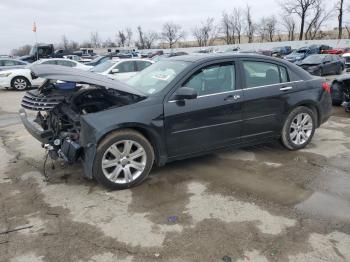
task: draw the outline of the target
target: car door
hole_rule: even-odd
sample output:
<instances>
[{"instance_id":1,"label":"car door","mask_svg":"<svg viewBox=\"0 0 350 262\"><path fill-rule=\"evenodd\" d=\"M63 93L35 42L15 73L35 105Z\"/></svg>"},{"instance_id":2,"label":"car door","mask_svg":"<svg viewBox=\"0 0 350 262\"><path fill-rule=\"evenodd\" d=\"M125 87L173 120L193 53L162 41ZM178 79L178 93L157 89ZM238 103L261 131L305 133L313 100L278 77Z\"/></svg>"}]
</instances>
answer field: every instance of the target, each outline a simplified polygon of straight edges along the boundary
<instances>
[{"instance_id":1,"label":"car door","mask_svg":"<svg viewBox=\"0 0 350 262\"><path fill-rule=\"evenodd\" d=\"M110 71L110 75L109 76L114 79L121 80L126 80L130 78L136 74L136 70L134 61L123 61L112 67L114 68ZM115 69L119 71L114 73L113 74L112 70Z\"/></svg>"},{"instance_id":2,"label":"car door","mask_svg":"<svg viewBox=\"0 0 350 262\"><path fill-rule=\"evenodd\" d=\"M235 144L240 142L241 127L241 91L237 76L237 69L233 61L205 65L193 71L190 76L178 84L177 88L183 87L187 87L195 89L199 96L195 99L177 101L173 95L164 105L166 140L169 157L173 157L192 154L209 150L215 148L225 147L231 144Z\"/></svg>"},{"instance_id":3,"label":"car door","mask_svg":"<svg viewBox=\"0 0 350 262\"><path fill-rule=\"evenodd\" d=\"M241 138L243 143L262 140L261 139L274 136L279 132L281 124L283 120L282 114L284 113L287 107L288 96L293 91L294 83L290 82L287 68L274 62L252 59L242 59L241 64L244 77L244 90L243 88L244 101L242 105L242 117L243 121L242 126L242 136Z\"/></svg>"}]
</instances>

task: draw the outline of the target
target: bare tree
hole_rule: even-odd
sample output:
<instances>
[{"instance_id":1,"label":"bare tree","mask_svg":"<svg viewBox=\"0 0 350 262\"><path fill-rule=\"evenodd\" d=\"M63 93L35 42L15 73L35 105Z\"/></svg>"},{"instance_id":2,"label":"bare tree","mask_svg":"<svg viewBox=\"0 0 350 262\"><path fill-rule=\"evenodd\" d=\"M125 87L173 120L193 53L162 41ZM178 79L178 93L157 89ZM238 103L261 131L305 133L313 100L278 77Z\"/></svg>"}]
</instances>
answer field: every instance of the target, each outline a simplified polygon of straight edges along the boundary
<instances>
[{"instance_id":1,"label":"bare tree","mask_svg":"<svg viewBox=\"0 0 350 262\"><path fill-rule=\"evenodd\" d=\"M338 39L341 39L342 37L343 22L343 18L344 8L343 10L344 4L344 0L338 0L337 7L336 6L338 13Z\"/></svg>"},{"instance_id":2,"label":"bare tree","mask_svg":"<svg viewBox=\"0 0 350 262\"><path fill-rule=\"evenodd\" d=\"M60 46L63 46L61 47L65 50L69 50L70 49L69 42L69 41L65 35L62 35L62 38Z\"/></svg>"},{"instance_id":3,"label":"bare tree","mask_svg":"<svg viewBox=\"0 0 350 262\"><path fill-rule=\"evenodd\" d=\"M225 43L228 44L235 44L235 33L236 33L234 24L233 17L232 15L225 12L223 12L221 22L221 29L224 35Z\"/></svg>"},{"instance_id":4,"label":"bare tree","mask_svg":"<svg viewBox=\"0 0 350 262\"><path fill-rule=\"evenodd\" d=\"M126 44L128 47L131 46L132 42L133 32L131 28L127 27L125 31L126 31L125 35L126 39Z\"/></svg>"},{"instance_id":5,"label":"bare tree","mask_svg":"<svg viewBox=\"0 0 350 262\"><path fill-rule=\"evenodd\" d=\"M233 13L233 17L234 23L233 23L235 30L237 34L237 38L239 45L241 42L241 37L243 29L244 21L243 22L242 9L240 8L234 8Z\"/></svg>"},{"instance_id":6,"label":"bare tree","mask_svg":"<svg viewBox=\"0 0 350 262\"><path fill-rule=\"evenodd\" d=\"M326 11L324 5L325 7L323 0L316 0L313 10L313 15L307 26L307 28L305 32L305 39L310 40L312 40L316 38L318 33L320 32L321 27L325 21L326 22L328 20L331 14L331 11Z\"/></svg>"},{"instance_id":7,"label":"bare tree","mask_svg":"<svg viewBox=\"0 0 350 262\"><path fill-rule=\"evenodd\" d=\"M169 46L169 48L173 48L180 39L184 38L185 34L184 31L181 30L181 26L172 22L168 22L164 24L163 27L161 34L162 37L166 42Z\"/></svg>"},{"instance_id":8,"label":"bare tree","mask_svg":"<svg viewBox=\"0 0 350 262\"><path fill-rule=\"evenodd\" d=\"M145 49L146 47L145 43L144 34L141 26L138 26L137 28L138 36L138 40L136 42L136 46L140 49Z\"/></svg>"},{"instance_id":9,"label":"bare tree","mask_svg":"<svg viewBox=\"0 0 350 262\"><path fill-rule=\"evenodd\" d=\"M300 18L300 25L299 40L302 40L304 35L304 29L307 16L309 12L314 6L317 1L318 0L283 0L285 1L281 2L281 6L287 13L291 14L295 14L299 16Z\"/></svg>"},{"instance_id":10,"label":"bare tree","mask_svg":"<svg viewBox=\"0 0 350 262\"><path fill-rule=\"evenodd\" d=\"M252 43L253 41L254 33L256 29L256 28L252 20L251 14L251 10L250 6L247 5L245 14L246 18L246 32L248 39L248 43Z\"/></svg>"},{"instance_id":11,"label":"bare tree","mask_svg":"<svg viewBox=\"0 0 350 262\"><path fill-rule=\"evenodd\" d=\"M207 20L201 23L200 27L196 27L192 30L193 34L193 35L196 39L199 46L203 46L212 45L217 36L218 28L214 23L214 18L207 18Z\"/></svg>"},{"instance_id":12,"label":"bare tree","mask_svg":"<svg viewBox=\"0 0 350 262\"><path fill-rule=\"evenodd\" d=\"M31 45L25 45L23 46L22 46L18 48L14 49L11 51L11 55L16 56L21 56L28 55L32 47Z\"/></svg>"},{"instance_id":13,"label":"bare tree","mask_svg":"<svg viewBox=\"0 0 350 262\"><path fill-rule=\"evenodd\" d=\"M97 48L100 47L101 43L101 41L99 35L97 31L93 32L91 32L90 41L91 45L93 48Z\"/></svg>"},{"instance_id":14,"label":"bare tree","mask_svg":"<svg viewBox=\"0 0 350 262\"><path fill-rule=\"evenodd\" d=\"M123 30L119 30L117 34L117 45L120 47L124 47L126 44L126 36Z\"/></svg>"},{"instance_id":15,"label":"bare tree","mask_svg":"<svg viewBox=\"0 0 350 262\"><path fill-rule=\"evenodd\" d=\"M159 35L154 31L148 31L148 32L144 34L144 41L145 47L146 49L150 49L154 46L155 42L159 39Z\"/></svg>"},{"instance_id":16,"label":"bare tree","mask_svg":"<svg viewBox=\"0 0 350 262\"><path fill-rule=\"evenodd\" d=\"M260 42L264 42L267 38L267 20L264 16L263 18L261 18L260 22L256 25L256 29L259 39L260 37Z\"/></svg>"},{"instance_id":17,"label":"bare tree","mask_svg":"<svg viewBox=\"0 0 350 262\"><path fill-rule=\"evenodd\" d=\"M285 28L288 35L288 41L294 41L294 37L295 33L296 25L294 18L291 16L283 15L282 18L282 26Z\"/></svg>"},{"instance_id":18,"label":"bare tree","mask_svg":"<svg viewBox=\"0 0 350 262\"><path fill-rule=\"evenodd\" d=\"M273 42L273 39L276 32L277 20L275 16L273 15L266 19L266 29L268 37L270 42Z\"/></svg>"}]
</instances>

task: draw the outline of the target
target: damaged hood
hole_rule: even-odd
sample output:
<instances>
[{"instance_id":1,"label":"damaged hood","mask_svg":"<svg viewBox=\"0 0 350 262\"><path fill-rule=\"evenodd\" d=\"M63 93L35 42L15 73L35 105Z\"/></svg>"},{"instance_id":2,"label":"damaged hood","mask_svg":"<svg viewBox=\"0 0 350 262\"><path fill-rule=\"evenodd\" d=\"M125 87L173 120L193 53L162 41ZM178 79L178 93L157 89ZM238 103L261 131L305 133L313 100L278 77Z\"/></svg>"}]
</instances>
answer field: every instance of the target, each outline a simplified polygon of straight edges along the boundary
<instances>
[{"instance_id":1,"label":"damaged hood","mask_svg":"<svg viewBox=\"0 0 350 262\"><path fill-rule=\"evenodd\" d=\"M40 65L34 65L29 68L34 76L51 80L60 80L66 82L71 82L94 85L107 88L108 89L115 89L119 91L135 95L142 96L146 95L139 91L120 81L111 79L106 76L78 69L63 66L55 65Z\"/></svg>"}]
</instances>

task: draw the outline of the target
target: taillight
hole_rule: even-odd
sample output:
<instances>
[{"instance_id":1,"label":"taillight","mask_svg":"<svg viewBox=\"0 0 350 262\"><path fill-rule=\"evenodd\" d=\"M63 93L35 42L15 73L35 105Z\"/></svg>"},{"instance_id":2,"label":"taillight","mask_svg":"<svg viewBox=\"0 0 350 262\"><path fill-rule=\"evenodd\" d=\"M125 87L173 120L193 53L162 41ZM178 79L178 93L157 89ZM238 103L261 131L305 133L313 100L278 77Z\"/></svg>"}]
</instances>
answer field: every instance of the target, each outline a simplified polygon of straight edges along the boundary
<instances>
[{"instance_id":1,"label":"taillight","mask_svg":"<svg viewBox=\"0 0 350 262\"><path fill-rule=\"evenodd\" d=\"M331 89L330 85L326 82L324 82L323 84L322 82L322 87L327 93L331 93Z\"/></svg>"}]
</instances>

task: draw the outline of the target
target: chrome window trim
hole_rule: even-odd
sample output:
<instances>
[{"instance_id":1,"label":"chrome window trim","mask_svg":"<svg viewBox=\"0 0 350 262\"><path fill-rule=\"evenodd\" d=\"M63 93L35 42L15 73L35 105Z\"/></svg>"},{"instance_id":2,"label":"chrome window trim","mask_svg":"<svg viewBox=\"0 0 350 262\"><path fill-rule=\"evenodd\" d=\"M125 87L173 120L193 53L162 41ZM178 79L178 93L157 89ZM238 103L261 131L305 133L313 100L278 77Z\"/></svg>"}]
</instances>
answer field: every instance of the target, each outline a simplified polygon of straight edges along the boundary
<instances>
[{"instance_id":1,"label":"chrome window trim","mask_svg":"<svg viewBox=\"0 0 350 262\"><path fill-rule=\"evenodd\" d=\"M246 90L256 89L261 88L273 86L288 84L293 83L303 82L305 80L298 80L296 81L291 81L287 82L279 83L268 85L264 85L253 87L246 88L229 91L222 92L211 94L199 96L195 99L206 97L218 95L229 93L240 92ZM172 103L182 100L172 100L167 102Z\"/></svg>"},{"instance_id":2,"label":"chrome window trim","mask_svg":"<svg viewBox=\"0 0 350 262\"><path fill-rule=\"evenodd\" d=\"M253 87L244 88L241 90L247 90L260 88L272 86L281 85L293 83L303 82L305 80L299 80L295 81L292 81L280 83L272 84L268 85L264 85Z\"/></svg>"}]
</instances>

